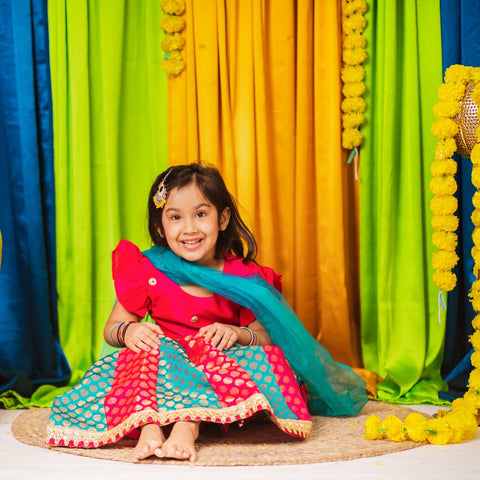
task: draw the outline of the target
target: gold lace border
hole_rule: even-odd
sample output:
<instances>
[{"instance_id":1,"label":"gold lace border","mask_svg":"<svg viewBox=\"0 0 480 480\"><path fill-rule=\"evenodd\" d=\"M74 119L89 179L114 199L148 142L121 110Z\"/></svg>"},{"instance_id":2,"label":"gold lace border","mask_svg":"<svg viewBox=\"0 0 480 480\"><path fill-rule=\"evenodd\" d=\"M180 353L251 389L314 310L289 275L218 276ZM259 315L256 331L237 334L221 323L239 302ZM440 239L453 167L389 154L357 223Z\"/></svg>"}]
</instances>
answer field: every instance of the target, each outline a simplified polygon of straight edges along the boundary
<instances>
[{"instance_id":1,"label":"gold lace border","mask_svg":"<svg viewBox=\"0 0 480 480\"><path fill-rule=\"evenodd\" d=\"M66 427L54 424L52 420L48 422L46 430L46 443L50 445L83 448L95 448L117 442L131 431L148 423L155 423L162 426L179 421L201 421L225 424L243 420L252 416L257 412L265 410L270 412L272 421L284 432L301 438L306 438L311 430L312 422L305 420L281 419L275 417L268 401L263 395L257 393L244 402L234 406L217 409L200 408L182 409L174 411L167 411L164 407L158 411L149 408L131 415L123 422L107 431L101 432L90 430L85 430L75 427Z\"/></svg>"}]
</instances>

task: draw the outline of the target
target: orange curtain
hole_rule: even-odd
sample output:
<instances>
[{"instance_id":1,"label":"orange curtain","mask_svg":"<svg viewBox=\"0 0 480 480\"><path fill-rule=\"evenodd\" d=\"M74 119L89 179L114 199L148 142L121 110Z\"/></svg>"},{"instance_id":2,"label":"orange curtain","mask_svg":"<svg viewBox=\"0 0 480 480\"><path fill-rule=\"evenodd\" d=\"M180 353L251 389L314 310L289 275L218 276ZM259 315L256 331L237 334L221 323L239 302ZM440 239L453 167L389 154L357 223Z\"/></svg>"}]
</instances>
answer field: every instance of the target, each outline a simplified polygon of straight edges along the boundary
<instances>
[{"instance_id":1,"label":"orange curtain","mask_svg":"<svg viewBox=\"0 0 480 480\"><path fill-rule=\"evenodd\" d=\"M341 9L337 1L316 2L312 0L187 0L184 56L186 68L181 75L169 81L169 163L177 164L199 161L218 166L228 186L237 199L244 219L251 226L259 245L259 262L273 267L284 275L284 294L311 333L327 347L338 362L360 367L357 235L356 184L352 165L347 165L341 147L340 78L341 56Z\"/></svg>"}]
</instances>

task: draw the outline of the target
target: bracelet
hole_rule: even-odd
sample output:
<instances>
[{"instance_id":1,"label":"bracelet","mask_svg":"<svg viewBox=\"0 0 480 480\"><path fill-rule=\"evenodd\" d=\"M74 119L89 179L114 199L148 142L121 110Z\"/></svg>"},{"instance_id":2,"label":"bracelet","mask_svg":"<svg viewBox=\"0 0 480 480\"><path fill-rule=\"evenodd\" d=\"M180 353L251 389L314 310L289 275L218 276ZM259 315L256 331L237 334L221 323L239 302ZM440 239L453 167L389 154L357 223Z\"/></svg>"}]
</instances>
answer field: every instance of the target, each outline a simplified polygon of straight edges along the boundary
<instances>
[{"instance_id":1,"label":"bracelet","mask_svg":"<svg viewBox=\"0 0 480 480\"><path fill-rule=\"evenodd\" d=\"M247 327L243 327L243 326L239 328L246 330L250 333L251 337L250 341L248 345L248 346L252 346L257 344L257 336L254 331Z\"/></svg>"},{"instance_id":2,"label":"bracelet","mask_svg":"<svg viewBox=\"0 0 480 480\"><path fill-rule=\"evenodd\" d=\"M125 335L126 331L130 325L135 322L129 321L125 322L123 322L115 324L111 329L110 332L110 339L113 345L118 348L126 346L125 345ZM112 336L113 331L116 327L117 328L116 335L116 342L113 338L113 334Z\"/></svg>"},{"instance_id":3,"label":"bracelet","mask_svg":"<svg viewBox=\"0 0 480 480\"><path fill-rule=\"evenodd\" d=\"M116 323L118 324L114 324L110 330L109 334L111 342L112 345L118 348L121 347L123 346L113 340L112 334L114 329L117 327L118 327L122 324L120 323ZM118 331L117 332L118 334ZM117 336L118 338L118 335Z\"/></svg>"}]
</instances>

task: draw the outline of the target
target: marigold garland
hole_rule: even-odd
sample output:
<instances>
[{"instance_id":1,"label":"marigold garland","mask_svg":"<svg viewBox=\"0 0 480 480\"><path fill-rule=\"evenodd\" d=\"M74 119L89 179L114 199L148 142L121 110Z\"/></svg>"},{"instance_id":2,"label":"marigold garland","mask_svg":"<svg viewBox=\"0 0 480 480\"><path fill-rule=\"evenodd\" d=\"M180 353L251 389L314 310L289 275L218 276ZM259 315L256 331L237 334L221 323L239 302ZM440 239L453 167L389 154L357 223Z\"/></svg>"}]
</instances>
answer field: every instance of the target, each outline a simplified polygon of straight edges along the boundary
<instances>
[{"instance_id":1,"label":"marigold garland","mask_svg":"<svg viewBox=\"0 0 480 480\"><path fill-rule=\"evenodd\" d=\"M454 214L457 207L457 201L453 195L457 189L454 176L457 169L456 162L451 158L456 150L455 136L458 130L458 126L454 119L460 110L460 102L464 97L467 83L474 81L475 85L470 96L475 104L480 105L480 68L467 67L459 65L455 65L446 70L445 83L440 86L438 92L440 100L433 108L437 120L432 127L432 132L439 140L435 153L435 159L431 167L433 177L429 185L434 196L431 202L433 235L432 240L438 251L433 254L432 263L434 268L433 281L441 289L449 291L455 287L456 278L452 270L458 260L456 253L458 218ZM436 418L428 419L419 413L411 413L403 422L396 417L389 416L382 422L377 416L370 416L365 423L365 437L373 440L386 438L395 441L409 440L442 445L449 443L457 443L475 438L478 430L477 416L480 409L480 280L478 276L480 269L480 192L476 191L472 199L474 209L472 220L474 226L472 256L474 260L474 274L477 279L472 285L469 295L476 315L472 322L474 333L468 338L474 349L471 359L473 369L469 376L468 389L463 398L456 399L452 402L450 411L438 410ZM478 141L470 153L472 164L472 184L480 191L480 127L475 130ZM480 120L480 109L477 109L477 115Z\"/></svg>"},{"instance_id":2,"label":"marigold garland","mask_svg":"<svg viewBox=\"0 0 480 480\"><path fill-rule=\"evenodd\" d=\"M366 21L363 15L367 9L367 4L365 0L347 0L344 9L345 18L343 22L343 29L345 36L343 43L343 67L341 73L343 84L342 91L344 98L341 104L342 116L342 144L343 148L354 151L359 147L362 141L362 135L360 129L364 121L364 113L366 106L362 96L365 91L363 63L367 56L365 47L366 42L362 33L366 25Z\"/></svg>"},{"instance_id":3,"label":"marigold garland","mask_svg":"<svg viewBox=\"0 0 480 480\"><path fill-rule=\"evenodd\" d=\"M165 15L160 19L160 28L165 32L166 36L162 43L162 48L165 52L162 62L162 65L169 78L179 75L185 68L185 63L179 51L184 47L185 40L180 33L185 27L185 21L182 16L185 10L185 0L164 0L159 4Z\"/></svg>"}]
</instances>

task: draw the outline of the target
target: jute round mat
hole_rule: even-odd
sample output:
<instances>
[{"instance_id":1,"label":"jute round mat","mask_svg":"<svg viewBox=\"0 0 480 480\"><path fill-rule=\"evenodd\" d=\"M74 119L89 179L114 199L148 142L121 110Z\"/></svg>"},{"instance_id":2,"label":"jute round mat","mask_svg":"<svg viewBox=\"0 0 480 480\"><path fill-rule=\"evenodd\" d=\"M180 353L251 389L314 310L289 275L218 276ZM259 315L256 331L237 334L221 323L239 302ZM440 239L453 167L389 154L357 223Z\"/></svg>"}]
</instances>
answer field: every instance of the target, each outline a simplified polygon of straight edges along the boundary
<instances>
[{"instance_id":1,"label":"jute round mat","mask_svg":"<svg viewBox=\"0 0 480 480\"><path fill-rule=\"evenodd\" d=\"M369 401L358 417L348 418L313 417L313 427L308 440L297 439L283 433L272 423L268 421L249 423L243 427L231 426L228 433L221 432L217 426L206 428L201 434L197 442L199 458L195 463L196 466L235 466L301 464L351 460L356 458L377 456L419 447L418 443L407 441L398 443L384 440L371 441L364 438L364 426L366 418L373 413L383 419L390 413L403 419L414 410L401 406ZM34 408L24 412L15 419L12 425L13 436L20 442L65 453L101 459L125 462L130 462L130 455L135 444L134 440L124 439L115 444L95 449L53 447L45 444L45 431L50 410ZM141 462L151 464L186 464L182 461L162 459L151 457Z\"/></svg>"}]
</instances>

